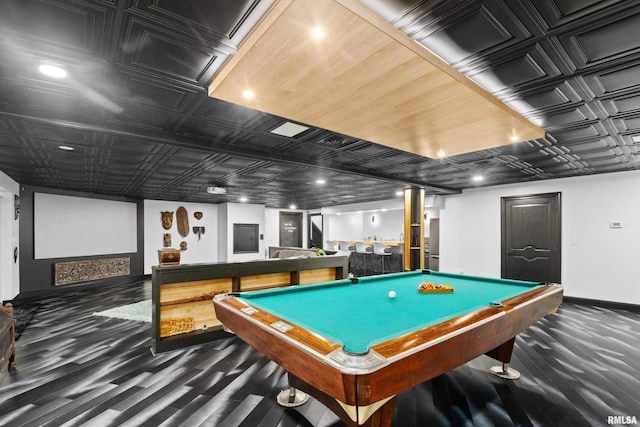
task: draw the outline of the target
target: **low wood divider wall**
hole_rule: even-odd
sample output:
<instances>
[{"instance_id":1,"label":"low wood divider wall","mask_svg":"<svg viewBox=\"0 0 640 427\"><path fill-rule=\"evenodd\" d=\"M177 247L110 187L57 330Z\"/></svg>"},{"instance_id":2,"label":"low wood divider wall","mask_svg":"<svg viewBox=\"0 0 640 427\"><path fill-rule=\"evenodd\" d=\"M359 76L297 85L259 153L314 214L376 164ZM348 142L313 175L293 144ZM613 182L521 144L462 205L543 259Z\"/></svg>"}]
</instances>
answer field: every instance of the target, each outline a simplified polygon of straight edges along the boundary
<instances>
[{"instance_id":1,"label":"low wood divider wall","mask_svg":"<svg viewBox=\"0 0 640 427\"><path fill-rule=\"evenodd\" d=\"M221 293L263 289L293 285L303 285L323 282L346 278L348 273L348 258L344 256L316 257L288 259L273 259L245 262L183 265L175 266L152 266L152 317L153 351L157 353L217 340L228 336L215 314L212 300L215 295Z\"/></svg>"}]
</instances>

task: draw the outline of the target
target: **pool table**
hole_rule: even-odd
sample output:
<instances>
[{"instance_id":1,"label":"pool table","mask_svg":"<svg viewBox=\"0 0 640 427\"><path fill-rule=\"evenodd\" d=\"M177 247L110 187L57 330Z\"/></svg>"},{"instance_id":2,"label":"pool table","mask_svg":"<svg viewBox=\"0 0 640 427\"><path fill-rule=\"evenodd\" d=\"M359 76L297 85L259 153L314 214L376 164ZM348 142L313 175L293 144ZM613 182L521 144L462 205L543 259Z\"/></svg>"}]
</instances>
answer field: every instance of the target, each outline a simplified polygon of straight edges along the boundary
<instances>
[{"instance_id":1,"label":"pool table","mask_svg":"<svg viewBox=\"0 0 640 427\"><path fill-rule=\"evenodd\" d=\"M558 307L562 299L562 286L555 284L479 277L424 270L399 273L259 291L220 295L214 299L215 314L227 328L256 349L279 364L287 371L291 387L310 394L333 411L349 426L392 426L397 394L485 354L507 364L510 360L516 335ZM454 292L438 293L419 293L418 288L422 282L449 285Z\"/></svg>"}]
</instances>

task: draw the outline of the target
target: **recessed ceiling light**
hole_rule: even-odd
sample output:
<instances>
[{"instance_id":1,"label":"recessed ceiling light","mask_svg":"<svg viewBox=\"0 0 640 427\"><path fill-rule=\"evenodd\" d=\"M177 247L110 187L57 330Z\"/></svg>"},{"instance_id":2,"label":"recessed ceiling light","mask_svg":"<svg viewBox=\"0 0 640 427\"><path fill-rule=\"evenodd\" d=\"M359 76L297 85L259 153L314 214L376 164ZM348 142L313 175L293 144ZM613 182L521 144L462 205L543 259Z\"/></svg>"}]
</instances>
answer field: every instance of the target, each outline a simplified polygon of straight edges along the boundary
<instances>
[{"instance_id":1,"label":"recessed ceiling light","mask_svg":"<svg viewBox=\"0 0 640 427\"><path fill-rule=\"evenodd\" d=\"M292 204L289 206L290 207L288 208L293 210L297 208L298 207L294 204Z\"/></svg>"},{"instance_id":2,"label":"recessed ceiling light","mask_svg":"<svg viewBox=\"0 0 640 427\"><path fill-rule=\"evenodd\" d=\"M243 196L244 197L240 197L239 201L243 203L247 202L248 200L248 198Z\"/></svg>"},{"instance_id":3,"label":"recessed ceiling light","mask_svg":"<svg viewBox=\"0 0 640 427\"><path fill-rule=\"evenodd\" d=\"M243 97L247 99L252 99L255 97L255 93L251 90L249 89L245 89L242 93Z\"/></svg>"},{"instance_id":4,"label":"recessed ceiling light","mask_svg":"<svg viewBox=\"0 0 640 427\"><path fill-rule=\"evenodd\" d=\"M632 136L632 138L631 138L633 142L640 142L640 135L635 135L637 136Z\"/></svg>"},{"instance_id":5,"label":"recessed ceiling light","mask_svg":"<svg viewBox=\"0 0 640 427\"><path fill-rule=\"evenodd\" d=\"M510 138L511 141L513 142L517 142L519 139L517 135L512 135Z\"/></svg>"},{"instance_id":6,"label":"recessed ceiling light","mask_svg":"<svg viewBox=\"0 0 640 427\"><path fill-rule=\"evenodd\" d=\"M326 37L326 33L323 27L319 26L317 26L312 29L311 36L314 40L321 40L325 38Z\"/></svg>"},{"instance_id":7,"label":"recessed ceiling light","mask_svg":"<svg viewBox=\"0 0 640 427\"><path fill-rule=\"evenodd\" d=\"M396 191L395 195L398 196L402 196L404 195L404 191Z\"/></svg>"},{"instance_id":8,"label":"recessed ceiling light","mask_svg":"<svg viewBox=\"0 0 640 427\"><path fill-rule=\"evenodd\" d=\"M317 179L316 181L316 185L317 184L321 185L326 183L327 182L323 179Z\"/></svg>"},{"instance_id":9,"label":"recessed ceiling light","mask_svg":"<svg viewBox=\"0 0 640 427\"><path fill-rule=\"evenodd\" d=\"M58 147L60 149L66 151L72 151L76 150L74 148L69 146L62 145Z\"/></svg>"},{"instance_id":10,"label":"recessed ceiling light","mask_svg":"<svg viewBox=\"0 0 640 427\"><path fill-rule=\"evenodd\" d=\"M479 175L476 175L472 177L472 180L475 182L479 182L484 180L484 177Z\"/></svg>"},{"instance_id":11,"label":"recessed ceiling light","mask_svg":"<svg viewBox=\"0 0 640 427\"><path fill-rule=\"evenodd\" d=\"M444 158L446 154L444 150L440 149L437 153L437 156L440 158Z\"/></svg>"},{"instance_id":12,"label":"recessed ceiling light","mask_svg":"<svg viewBox=\"0 0 640 427\"><path fill-rule=\"evenodd\" d=\"M272 130L271 129L271 133L283 136L292 137L297 135L309 129L309 127L290 122L286 122Z\"/></svg>"},{"instance_id":13,"label":"recessed ceiling light","mask_svg":"<svg viewBox=\"0 0 640 427\"><path fill-rule=\"evenodd\" d=\"M59 67L51 65L42 65L39 67L39 71L44 74L51 77L59 78L63 78L67 76L67 74L65 70Z\"/></svg>"}]
</instances>

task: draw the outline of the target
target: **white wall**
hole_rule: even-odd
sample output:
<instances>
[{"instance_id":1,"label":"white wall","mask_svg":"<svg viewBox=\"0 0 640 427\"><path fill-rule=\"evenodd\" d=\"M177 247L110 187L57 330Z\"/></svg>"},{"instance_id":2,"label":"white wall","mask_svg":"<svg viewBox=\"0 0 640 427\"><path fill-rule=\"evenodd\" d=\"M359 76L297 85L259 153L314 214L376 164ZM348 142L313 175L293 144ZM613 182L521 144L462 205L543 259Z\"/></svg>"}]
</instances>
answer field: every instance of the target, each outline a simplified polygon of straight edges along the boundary
<instances>
[{"instance_id":1,"label":"white wall","mask_svg":"<svg viewBox=\"0 0 640 427\"><path fill-rule=\"evenodd\" d=\"M297 212L303 214L302 223L302 247L307 249L308 243L308 217L307 212L304 212L296 210L283 209L265 208L265 249L266 253L264 257L268 257L268 247L273 246L280 246L280 212ZM323 236L325 232L323 228Z\"/></svg>"},{"instance_id":2,"label":"white wall","mask_svg":"<svg viewBox=\"0 0 640 427\"><path fill-rule=\"evenodd\" d=\"M560 192L562 209L562 282L567 296L634 304L640 304L640 264L636 250L640 241L640 172L634 171L583 177L550 180L524 184L499 186L465 191L460 195L446 196L446 206L440 210L440 270L450 272L499 277L501 273L500 259L501 241L500 223L501 197ZM616 229L610 228L610 223L615 221L622 222L622 228Z\"/></svg>"},{"instance_id":3,"label":"white wall","mask_svg":"<svg viewBox=\"0 0 640 427\"><path fill-rule=\"evenodd\" d=\"M324 217L324 223L328 225L328 235L323 236L325 240L362 240L364 237L364 229L363 225L364 217L362 212L352 212L350 213L343 213L339 215L327 214Z\"/></svg>"},{"instance_id":4,"label":"white wall","mask_svg":"<svg viewBox=\"0 0 640 427\"><path fill-rule=\"evenodd\" d=\"M259 224L259 234L265 234L265 209L264 205L252 204L245 204L227 203L219 205L221 222L219 224L220 231L219 260L226 262L232 262L256 260L265 258L265 240L259 240L259 253L233 254L233 224Z\"/></svg>"},{"instance_id":5,"label":"white wall","mask_svg":"<svg viewBox=\"0 0 640 427\"><path fill-rule=\"evenodd\" d=\"M0 301L10 300L19 294L19 259L14 263L14 248L18 247L19 237L19 219L16 220L14 214L14 196L19 193L20 188L19 184L0 171Z\"/></svg>"},{"instance_id":6,"label":"white wall","mask_svg":"<svg viewBox=\"0 0 640 427\"><path fill-rule=\"evenodd\" d=\"M404 209L397 209L393 210L367 212L363 214L363 237L371 237L372 239L383 240L399 240L400 236L404 229Z\"/></svg>"},{"instance_id":7,"label":"white wall","mask_svg":"<svg viewBox=\"0 0 640 427\"><path fill-rule=\"evenodd\" d=\"M324 240L361 240L375 237L379 240L399 240L404 228L404 198L399 196L399 198L381 201L334 206L320 209L324 219ZM372 221L372 216L375 216L375 221Z\"/></svg>"},{"instance_id":8,"label":"white wall","mask_svg":"<svg viewBox=\"0 0 640 427\"><path fill-rule=\"evenodd\" d=\"M144 274L151 274L151 266L158 265L158 250L163 248L163 237L164 233L171 233L172 243L171 247L179 249L182 241L187 241L187 250L181 252L181 263L186 264L214 262L218 262L218 242L219 238L218 221L218 205L199 203L193 203L166 201L144 200ZM175 213L181 205L187 210L189 222L189 233L185 238L178 234ZM172 228L166 231L162 226L161 217L161 211L167 211L174 212ZM199 240L192 230L192 226L205 226L205 232ZM202 212L203 216L199 221L193 216L196 211Z\"/></svg>"}]
</instances>

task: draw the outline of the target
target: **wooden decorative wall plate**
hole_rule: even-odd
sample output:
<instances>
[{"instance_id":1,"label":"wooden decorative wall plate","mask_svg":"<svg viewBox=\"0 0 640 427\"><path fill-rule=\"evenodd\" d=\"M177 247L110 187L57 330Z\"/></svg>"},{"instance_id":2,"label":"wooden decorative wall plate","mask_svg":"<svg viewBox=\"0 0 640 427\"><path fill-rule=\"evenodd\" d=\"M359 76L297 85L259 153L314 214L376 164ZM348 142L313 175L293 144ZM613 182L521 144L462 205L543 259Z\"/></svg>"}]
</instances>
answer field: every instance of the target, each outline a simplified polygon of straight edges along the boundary
<instances>
[{"instance_id":1,"label":"wooden decorative wall plate","mask_svg":"<svg viewBox=\"0 0 640 427\"><path fill-rule=\"evenodd\" d=\"M181 236L186 237L189 233L189 223L187 210L182 206L177 209L176 214L177 227L178 231Z\"/></svg>"}]
</instances>

